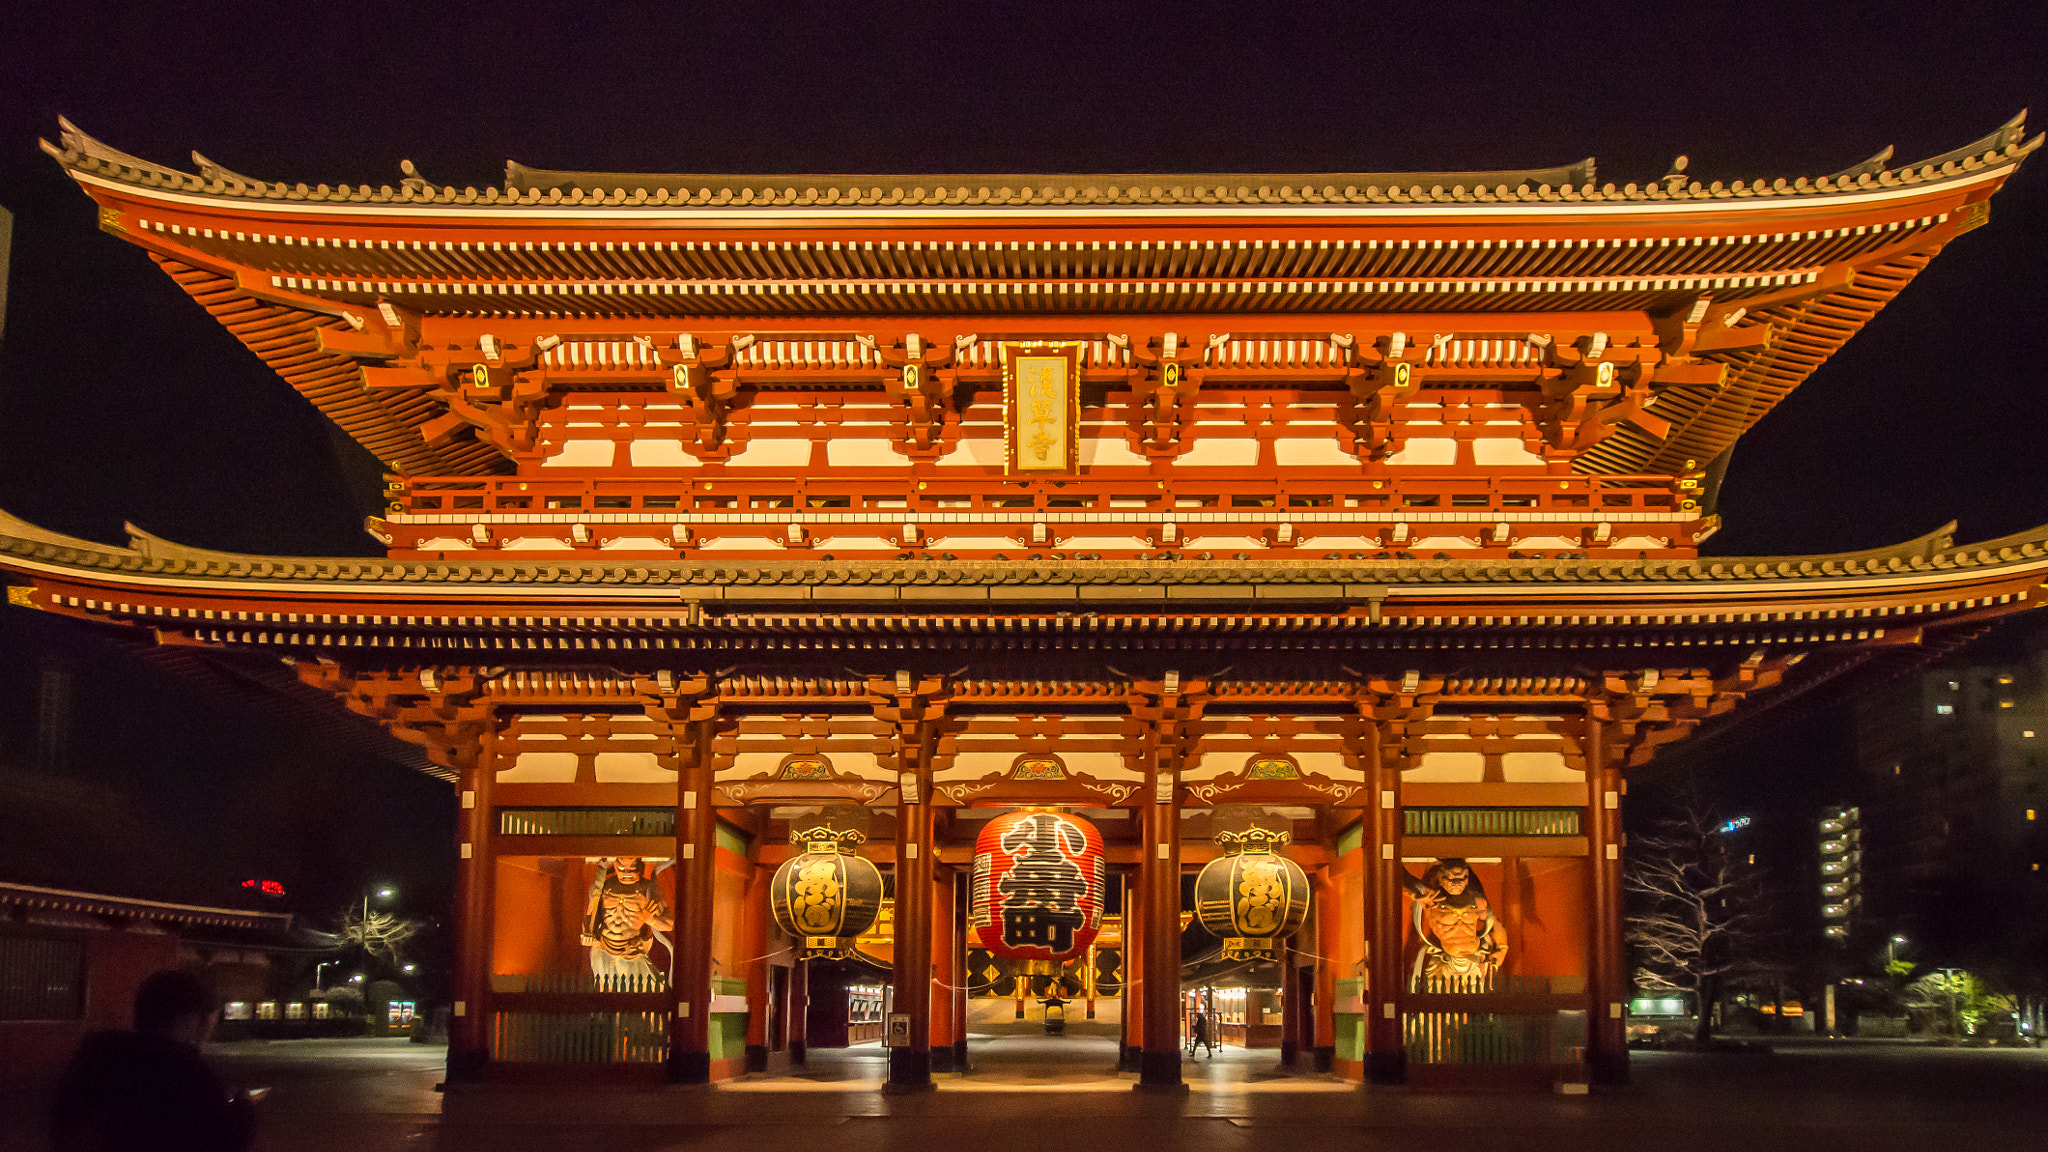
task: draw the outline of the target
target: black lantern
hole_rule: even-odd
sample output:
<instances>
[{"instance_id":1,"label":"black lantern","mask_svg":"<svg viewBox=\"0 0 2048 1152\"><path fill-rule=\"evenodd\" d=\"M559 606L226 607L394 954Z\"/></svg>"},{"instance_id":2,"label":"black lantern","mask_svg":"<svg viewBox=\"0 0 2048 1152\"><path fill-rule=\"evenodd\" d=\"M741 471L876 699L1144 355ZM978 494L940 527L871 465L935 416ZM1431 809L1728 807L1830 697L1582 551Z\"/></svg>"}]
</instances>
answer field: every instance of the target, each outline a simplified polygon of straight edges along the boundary
<instances>
[{"instance_id":1,"label":"black lantern","mask_svg":"<svg viewBox=\"0 0 2048 1152\"><path fill-rule=\"evenodd\" d=\"M1254 827L1240 832L1220 832L1214 838L1227 854L1206 864L1196 879L1195 902L1198 917L1206 929L1222 939L1225 959L1271 958L1276 941L1294 934L1304 921L1309 903L1309 881L1301 867L1276 851L1292 837L1286 832Z\"/></svg>"},{"instance_id":2,"label":"black lantern","mask_svg":"<svg viewBox=\"0 0 2048 1152\"><path fill-rule=\"evenodd\" d=\"M791 841L804 850L780 865L769 887L771 910L777 925L794 939L799 955L826 957L850 956L857 937L873 925L879 913L883 891L883 878L875 865L854 851L866 838L862 832L820 825L791 833Z\"/></svg>"}]
</instances>

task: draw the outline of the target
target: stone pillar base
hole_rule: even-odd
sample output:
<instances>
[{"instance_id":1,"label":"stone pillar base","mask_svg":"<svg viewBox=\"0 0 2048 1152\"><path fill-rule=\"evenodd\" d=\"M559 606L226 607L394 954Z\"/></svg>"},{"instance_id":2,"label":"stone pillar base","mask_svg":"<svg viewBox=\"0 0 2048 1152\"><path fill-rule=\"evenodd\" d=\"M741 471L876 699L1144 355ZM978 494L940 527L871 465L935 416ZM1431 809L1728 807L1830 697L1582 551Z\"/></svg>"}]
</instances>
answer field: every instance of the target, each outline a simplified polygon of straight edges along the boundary
<instances>
[{"instance_id":1,"label":"stone pillar base","mask_svg":"<svg viewBox=\"0 0 2048 1152\"><path fill-rule=\"evenodd\" d=\"M747 1045L745 1049L745 1070L750 1073L767 1071L770 1049L765 1045Z\"/></svg>"},{"instance_id":2,"label":"stone pillar base","mask_svg":"<svg viewBox=\"0 0 2048 1152\"><path fill-rule=\"evenodd\" d=\"M1312 1070L1319 1073L1327 1073L1332 1071L1334 1066L1334 1046L1323 1045L1310 1048Z\"/></svg>"},{"instance_id":3,"label":"stone pillar base","mask_svg":"<svg viewBox=\"0 0 2048 1152\"><path fill-rule=\"evenodd\" d=\"M1406 1063L1405 1051L1397 1049L1389 1051L1379 1051L1367 1053L1365 1061L1367 1082L1371 1084L1394 1085L1405 1083Z\"/></svg>"},{"instance_id":4,"label":"stone pillar base","mask_svg":"<svg viewBox=\"0 0 2048 1152\"><path fill-rule=\"evenodd\" d=\"M455 1048L451 1046L447 1055L445 1078L448 1083L472 1083L482 1081L485 1077L485 1070L489 1063L488 1054L484 1051Z\"/></svg>"},{"instance_id":5,"label":"stone pillar base","mask_svg":"<svg viewBox=\"0 0 2048 1152\"><path fill-rule=\"evenodd\" d=\"M1588 1061L1589 1078L1592 1084L1605 1087L1625 1086L1630 1082L1628 1050L1624 1049L1616 1052L1597 1052L1590 1055Z\"/></svg>"},{"instance_id":6,"label":"stone pillar base","mask_svg":"<svg viewBox=\"0 0 2048 1152\"><path fill-rule=\"evenodd\" d=\"M704 1084L710 1082L710 1057L708 1052L685 1051L671 1054L667 1068L669 1081L673 1083L690 1084Z\"/></svg>"},{"instance_id":7,"label":"stone pillar base","mask_svg":"<svg viewBox=\"0 0 2048 1152\"><path fill-rule=\"evenodd\" d=\"M932 1066L931 1051L927 1048L891 1048L889 1052L889 1078L884 1090L893 1093L930 1090L936 1087L931 1078Z\"/></svg>"},{"instance_id":8,"label":"stone pillar base","mask_svg":"<svg viewBox=\"0 0 2048 1152\"><path fill-rule=\"evenodd\" d=\"M1140 1060L1140 1082L1133 1087L1143 1091L1180 1092L1188 1091L1188 1087L1181 1077L1181 1055L1178 1049L1168 1051L1142 1050Z\"/></svg>"}]
</instances>

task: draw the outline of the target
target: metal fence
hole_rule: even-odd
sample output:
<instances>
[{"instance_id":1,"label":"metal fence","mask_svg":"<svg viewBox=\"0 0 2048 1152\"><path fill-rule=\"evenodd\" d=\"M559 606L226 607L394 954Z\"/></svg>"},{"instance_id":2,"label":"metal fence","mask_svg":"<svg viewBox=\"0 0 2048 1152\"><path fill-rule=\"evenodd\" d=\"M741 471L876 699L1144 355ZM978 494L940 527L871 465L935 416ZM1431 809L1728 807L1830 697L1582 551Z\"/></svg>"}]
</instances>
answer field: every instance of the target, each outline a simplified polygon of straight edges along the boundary
<instances>
[{"instance_id":1,"label":"metal fence","mask_svg":"<svg viewBox=\"0 0 2048 1152\"><path fill-rule=\"evenodd\" d=\"M503 993L649 993L665 991L668 986L666 975L661 973L608 974L604 975L575 971L510 974L493 974L491 982L493 991Z\"/></svg>"},{"instance_id":2,"label":"metal fence","mask_svg":"<svg viewBox=\"0 0 2048 1152\"><path fill-rule=\"evenodd\" d=\"M1581 1010L1524 1014L1444 1012L1408 1013L1404 1018L1405 1046L1410 1063L1438 1065L1515 1065L1575 1063L1582 1057L1586 1031L1585 1013Z\"/></svg>"},{"instance_id":3,"label":"metal fence","mask_svg":"<svg viewBox=\"0 0 2048 1152\"><path fill-rule=\"evenodd\" d=\"M571 1013L501 1012L495 1014L492 1053L494 1060L511 1063L586 1064L659 1063L669 1054L666 1015L653 1012Z\"/></svg>"},{"instance_id":4,"label":"metal fence","mask_svg":"<svg viewBox=\"0 0 2048 1152\"><path fill-rule=\"evenodd\" d=\"M1581 834L1581 811L1575 808L1445 808L1412 807L1404 809L1404 834L1412 836L1575 836Z\"/></svg>"},{"instance_id":5,"label":"metal fence","mask_svg":"<svg viewBox=\"0 0 2048 1152\"><path fill-rule=\"evenodd\" d=\"M673 808L508 808L500 810L500 834L510 836L531 835L673 837L676 829L676 814Z\"/></svg>"}]
</instances>

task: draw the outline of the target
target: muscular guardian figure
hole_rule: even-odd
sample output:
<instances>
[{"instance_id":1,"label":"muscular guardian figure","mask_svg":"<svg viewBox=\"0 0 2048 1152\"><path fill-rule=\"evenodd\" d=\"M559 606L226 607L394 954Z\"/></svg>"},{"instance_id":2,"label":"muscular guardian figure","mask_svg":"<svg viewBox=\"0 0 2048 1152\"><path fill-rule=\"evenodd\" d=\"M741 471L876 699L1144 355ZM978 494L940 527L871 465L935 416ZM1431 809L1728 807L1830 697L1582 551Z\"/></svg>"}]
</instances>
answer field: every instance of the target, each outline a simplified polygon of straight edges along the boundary
<instances>
[{"instance_id":1,"label":"muscular guardian figure","mask_svg":"<svg viewBox=\"0 0 2048 1152\"><path fill-rule=\"evenodd\" d=\"M643 859L636 857L618 857L603 862L587 906L581 941L590 948L591 971L598 977L633 975L651 977L657 975L649 957L656 933L673 931L673 917L657 882L646 873Z\"/></svg>"},{"instance_id":2,"label":"muscular guardian figure","mask_svg":"<svg viewBox=\"0 0 2048 1152\"><path fill-rule=\"evenodd\" d=\"M1413 930L1423 946L1411 974L1410 991L1426 992L1464 992L1490 990L1494 975L1509 949L1505 929L1495 917L1478 878L1463 858L1438 859L1419 879L1403 868L1404 886L1413 897L1412 916Z\"/></svg>"}]
</instances>

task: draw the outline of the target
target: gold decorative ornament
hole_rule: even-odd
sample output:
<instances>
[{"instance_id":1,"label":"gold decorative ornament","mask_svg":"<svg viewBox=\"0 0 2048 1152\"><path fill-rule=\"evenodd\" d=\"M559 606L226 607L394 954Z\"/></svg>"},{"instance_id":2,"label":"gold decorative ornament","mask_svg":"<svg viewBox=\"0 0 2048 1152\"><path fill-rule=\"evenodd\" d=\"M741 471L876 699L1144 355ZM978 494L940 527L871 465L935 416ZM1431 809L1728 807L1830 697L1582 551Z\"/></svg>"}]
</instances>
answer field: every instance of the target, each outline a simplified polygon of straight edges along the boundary
<instances>
[{"instance_id":1,"label":"gold decorative ornament","mask_svg":"<svg viewBox=\"0 0 2048 1152\"><path fill-rule=\"evenodd\" d=\"M1301 867L1277 852L1292 838L1288 832L1257 827L1219 833L1213 839L1227 854L1206 864L1197 878L1195 888L1196 913L1205 928L1223 940L1223 957L1233 960L1272 958L1278 941L1294 934L1304 921L1309 903L1309 881Z\"/></svg>"}]
</instances>

